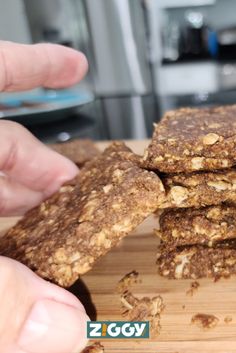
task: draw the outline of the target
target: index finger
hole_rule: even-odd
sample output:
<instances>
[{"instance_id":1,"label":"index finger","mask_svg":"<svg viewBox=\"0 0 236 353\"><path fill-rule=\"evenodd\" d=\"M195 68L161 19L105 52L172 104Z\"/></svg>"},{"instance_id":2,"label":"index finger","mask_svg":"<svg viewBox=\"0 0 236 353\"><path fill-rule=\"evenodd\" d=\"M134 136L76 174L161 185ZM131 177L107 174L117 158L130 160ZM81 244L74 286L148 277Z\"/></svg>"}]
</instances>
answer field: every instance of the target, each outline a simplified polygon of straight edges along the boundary
<instances>
[{"instance_id":1,"label":"index finger","mask_svg":"<svg viewBox=\"0 0 236 353\"><path fill-rule=\"evenodd\" d=\"M43 194L43 197L47 197L58 190L62 184L69 180L74 178L78 172L78 168L69 160L46 146L38 140L27 130L22 126L14 122L5 120L0 122L0 139L1 143L0 154L0 170L12 180L24 186L33 191L39 192Z\"/></svg>"},{"instance_id":2,"label":"index finger","mask_svg":"<svg viewBox=\"0 0 236 353\"><path fill-rule=\"evenodd\" d=\"M86 57L80 52L73 49L54 44L36 44L32 45L18 44L10 42L0 41L0 91L14 91L27 90L42 86L49 88L64 88L77 83L83 78L87 71L88 65Z\"/></svg>"}]
</instances>

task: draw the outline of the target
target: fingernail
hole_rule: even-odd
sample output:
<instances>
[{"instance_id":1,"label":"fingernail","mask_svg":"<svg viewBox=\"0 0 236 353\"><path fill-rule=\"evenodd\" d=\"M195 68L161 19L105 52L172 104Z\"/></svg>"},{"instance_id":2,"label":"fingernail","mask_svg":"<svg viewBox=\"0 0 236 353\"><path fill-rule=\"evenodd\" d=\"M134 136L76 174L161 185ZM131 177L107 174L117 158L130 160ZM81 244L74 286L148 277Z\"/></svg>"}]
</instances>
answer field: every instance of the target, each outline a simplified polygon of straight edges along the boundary
<instances>
[{"instance_id":1,"label":"fingernail","mask_svg":"<svg viewBox=\"0 0 236 353\"><path fill-rule=\"evenodd\" d=\"M45 198L46 197L47 197L54 193L54 192L58 191L59 188L66 183L69 183L70 185L70 182L74 183L74 178L78 175L79 171L79 168L72 162L71 161L64 158L67 166L61 173L56 176L56 180L55 178L53 179L51 184L49 185L48 186L46 191L44 191Z\"/></svg>"},{"instance_id":2,"label":"fingernail","mask_svg":"<svg viewBox=\"0 0 236 353\"><path fill-rule=\"evenodd\" d=\"M81 311L76 308L50 300L44 299L46 300L41 300L35 303L23 327L18 340L18 347L25 352L30 353L40 353L44 352L51 353L64 353L73 352L75 347L78 347L78 350L83 349L87 342L86 331L87 322L89 319L85 312Z\"/></svg>"},{"instance_id":3,"label":"fingernail","mask_svg":"<svg viewBox=\"0 0 236 353\"><path fill-rule=\"evenodd\" d=\"M66 182L71 180L75 178L79 172L79 169L76 164L67 159L66 161L67 163L67 168L64 169L64 172L61 173L59 177L58 175L58 182L60 182L60 184L64 184Z\"/></svg>"}]
</instances>

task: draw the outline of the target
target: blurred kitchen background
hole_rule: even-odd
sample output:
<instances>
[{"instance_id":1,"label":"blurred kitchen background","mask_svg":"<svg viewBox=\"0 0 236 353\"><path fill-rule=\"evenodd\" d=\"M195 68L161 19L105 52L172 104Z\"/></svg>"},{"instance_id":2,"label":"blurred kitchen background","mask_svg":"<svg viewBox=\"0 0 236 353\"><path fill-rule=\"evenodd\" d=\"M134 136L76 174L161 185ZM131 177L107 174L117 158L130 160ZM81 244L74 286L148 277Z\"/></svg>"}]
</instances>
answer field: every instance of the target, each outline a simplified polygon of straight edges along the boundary
<instances>
[{"instance_id":1,"label":"blurred kitchen background","mask_svg":"<svg viewBox=\"0 0 236 353\"><path fill-rule=\"evenodd\" d=\"M88 137L95 139L139 139L151 136L153 122L158 121L166 110L184 106L209 106L217 104L229 104L236 103L236 0L230 0L9 0L0 0L0 39L24 43L53 42L79 49L87 55L90 65L89 73L83 82L69 90L55 91L40 89L29 92L10 94L0 93L0 117L15 120L22 123L41 139L46 142L65 141L75 138Z\"/></svg>"}]
</instances>

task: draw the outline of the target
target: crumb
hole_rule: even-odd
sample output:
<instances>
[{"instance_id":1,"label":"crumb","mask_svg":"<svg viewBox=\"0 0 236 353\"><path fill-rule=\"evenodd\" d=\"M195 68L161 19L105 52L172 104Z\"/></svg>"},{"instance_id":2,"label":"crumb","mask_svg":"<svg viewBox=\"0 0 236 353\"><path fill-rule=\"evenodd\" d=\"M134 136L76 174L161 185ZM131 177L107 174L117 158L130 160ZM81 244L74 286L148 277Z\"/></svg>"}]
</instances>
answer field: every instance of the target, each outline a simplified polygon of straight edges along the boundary
<instances>
[{"instance_id":1,"label":"crumb","mask_svg":"<svg viewBox=\"0 0 236 353\"><path fill-rule=\"evenodd\" d=\"M199 282L195 281L191 283L190 289L187 290L186 295L193 296L193 295L198 289L200 285Z\"/></svg>"},{"instance_id":2,"label":"crumb","mask_svg":"<svg viewBox=\"0 0 236 353\"><path fill-rule=\"evenodd\" d=\"M83 353L104 353L105 351L103 345L102 346L100 342L96 342L91 345L87 346L82 352Z\"/></svg>"},{"instance_id":3,"label":"crumb","mask_svg":"<svg viewBox=\"0 0 236 353\"><path fill-rule=\"evenodd\" d=\"M139 274L137 271L133 270L127 274L118 282L117 289L118 293L123 293L128 290L131 286L139 282L140 284L141 280L138 280Z\"/></svg>"},{"instance_id":4,"label":"crumb","mask_svg":"<svg viewBox=\"0 0 236 353\"><path fill-rule=\"evenodd\" d=\"M227 324L231 323L233 319L232 318L231 316L227 316L224 318L224 322Z\"/></svg>"},{"instance_id":5,"label":"crumb","mask_svg":"<svg viewBox=\"0 0 236 353\"><path fill-rule=\"evenodd\" d=\"M182 305L182 309L184 310L186 306L184 305Z\"/></svg>"},{"instance_id":6,"label":"crumb","mask_svg":"<svg viewBox=\"0 0 236 353\"><path fill-rule=\"evenodd\" d=\"M122 314L130 321L150 321L150 334L152 338L157 337L160 333L161 328L160 321L160 315L164 308L162 296L157 296L152 298L144 297L140 299L135 297L131 292L127 291L121 296L121 302L125 310Z\"/></svg>"},{"instance_id":7,"label":"crumb","mask_svg":"<svg viewBox=\"0 0 236 353\"><path fill-rule=\"evenodd\" d=\"M214 328L217 324L219 320L216 316L209 314L198 313L192 317L191 322L204 329L209 329Z\"/></svg>"}]
</instances>

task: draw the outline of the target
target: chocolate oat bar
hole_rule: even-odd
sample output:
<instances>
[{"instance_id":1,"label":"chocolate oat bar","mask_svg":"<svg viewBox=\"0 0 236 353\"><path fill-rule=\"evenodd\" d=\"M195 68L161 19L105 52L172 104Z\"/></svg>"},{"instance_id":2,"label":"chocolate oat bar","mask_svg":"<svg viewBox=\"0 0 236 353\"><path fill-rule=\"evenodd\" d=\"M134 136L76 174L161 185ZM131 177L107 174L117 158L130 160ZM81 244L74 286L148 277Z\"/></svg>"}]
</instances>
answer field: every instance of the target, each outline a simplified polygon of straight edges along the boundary
<instances>
[{"instance_id":1,"label":"chocolate oat bar","mask_svg":"<svg viewBox=\"0 0 236 353\"><path fill-rule=\"evenodd\" d=\"M189 174L184 174L166 175L162 177L162 179L167 195L162 205L159 205L160 208L172 208L174 207L179 208L194 207L198 208L210 205L217 205L223 202L227 202L236 203L236 169L234 168L224 170L215 172L201 172Z\"/></svg>"},{"instance_id":2,"label":"chocolate oat bar","mask_svg":"<svg viewBox=\"0 0 236 353\"><path fill-rule=\"evenodd\" d=\"M156 233L169 248L169 249L173 249L179 246L188 245L199 244L211 246L215 243L225 239L229 239L236 238L236 206L223 204L217 206L213 206L197 209L192 208L190 209L172 209L164 211L161 215L159 221L160 226Z\"/></svg>"},{"instance_id":3,"label":"chocolate oat bar","mask_svg":"<svg viewBox=\"0 0 236 353\"><path fill-rule=\"evenodd\" d=\"M68 142L54 144L48 145L57 152L63 155L71 160L80 167L82 167L85 163L93 158L99 154L100 154L100 152L94 143L89 139L79 139Z\"/></svg>"},{"instance_id":4,"label":"chocolate oat bar","mask_svg":"<svg viewBox=\"0 0 236 353\"><path fill-rule=\"evenodd\" d=\"M143 159L144 165L150 169L155 169L167 173L189 172L201 170L214 170L228 168L236 164L236 105L226 106L202 109L190 108L183 108L173 111L167 112L161 122L155 125L155 129L151 143L146 151Z\"/></svg>"},{"instance_id":5,"label":"chocolate oat bar","mask_svg":"<svg viewBox=\"0 0 236 353\"><path fill-rule=\"evenodd\" d=\"M164 195L164 189L162 183L156 174L142 169L138 166L129 149L122 143L113 143L103 153L87 163L73 182L62 187L60 191L37 207L30 211L1 239L0 254L16 259L27 265L41 276L57 283L62 286L67 287L73 284L81 274L85 273L91 269L95 261L107 252L156 209L157 205Z\"/></svg>"},{"instance_id":6,"label":"chocolate oat bar","mask_svg":"<svg viewBox=\"0 0 236 353\"><path fill-rule=\"evenodd\" d=\"M228 277L233 274L236 274L236 239L232 240L226 240L216 244L214 247L209 247L201 245L180 247L170 252L168 248L161 249L160 255L157 261L159 273L163 276L173 279L195 279L203 277L211 277L218 280L221 277Z\"/></svg>"}]
</instances>

